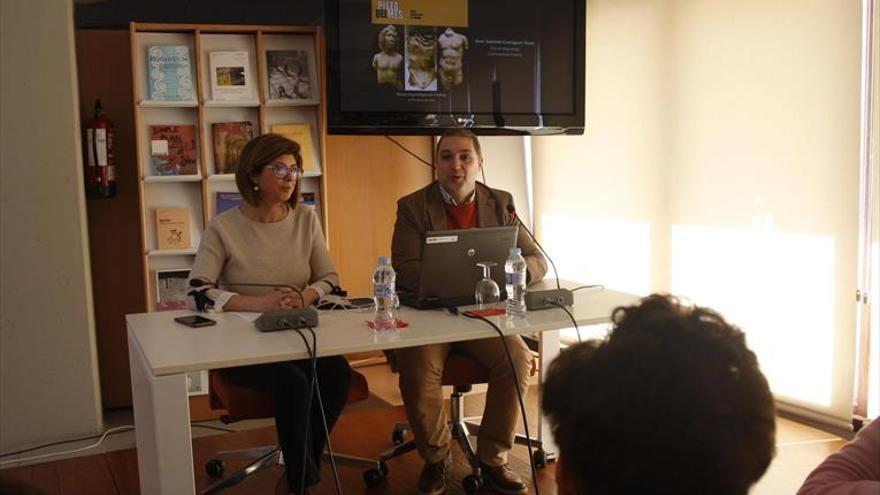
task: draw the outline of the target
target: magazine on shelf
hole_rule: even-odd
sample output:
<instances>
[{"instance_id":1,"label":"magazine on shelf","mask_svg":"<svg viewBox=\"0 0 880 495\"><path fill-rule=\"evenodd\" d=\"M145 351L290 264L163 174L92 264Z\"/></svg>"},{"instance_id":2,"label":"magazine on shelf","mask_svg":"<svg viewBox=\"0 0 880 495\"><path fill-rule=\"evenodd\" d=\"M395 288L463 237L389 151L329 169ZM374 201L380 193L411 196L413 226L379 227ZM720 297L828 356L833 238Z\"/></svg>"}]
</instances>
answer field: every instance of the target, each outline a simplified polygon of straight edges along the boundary
<instances>
[{"instance_id":1,"label":"magazine on shelf","mask_svg":"<svg viewBox=\"0 0 880 495\"><path fill-rule=\"evenodd\" d=\"M156 231L156 245L158 250L174 250L191 248L190 217L190 209L186 207L164 207L155 209Z\"/></svg>"},{"instance_id":2,"label":"magazine on shelf","mask_svg":"<svg viewBox=\"0 0 880 495\"><path fill-rule=\"evenodd\" d=\"M291 124L278 124L271 126L271 133L279 134L299 144L302 151L300 151L303 161L303 171L316 171L315 154L312 142L312 136L310 124L304 123L293 123Z\"/></svg>"},{"instance_id":3,"label":"magazine on shelf","mask_svg":"<svg viewBox=\"0 0 880 495\"><path fill-rule=\"evenodd\" d=\"M216 51L209 53L210 75L211 79L212 97L213 101L247 101L255 98L253 96L248 51Z\"/></svg>"},{"instance_id":4,"label":"magazine on shelf","mask_svg":"<svg viewBox=\"0 0 880 495\"><path fill-rule=\"evenodd\" d=\"M150 125L150 160L153 175L192 175L197 173L197 155L194 125Z\"/></svg>"},{"instance_id":5,"label":"magazine on shelf","mask_svg":"<svg viewBox=\"0 0 880 495\"><path fill-rule=\"evenodd\" d=\"M147 47L147 59L149 98L155 100L190 101L195 99L191 58L188 46L172 45L157 45Z\"/></svg>"},{"instance_id":6,"label":"magazine on shelf","mask_svg":"<svg viewBox=\"0 0 880 495\"><path fill-rule=\"evenodd\" d=\"M290 100L301 99L305 100L312 99L312 80L309 68L309 53L304 50L268 50L266 53L269 96L269 100Z\"/></svg>"},{"instance_id":7,"label":"magazine on shelf","mask_svg":"<svg viewBox=\"0 0 880 495\"><path fill-rule=\"evenodd\" d=\"M214 170L216 174L228 174L235 173L241 150L254 136L254 125L250 122L221 122L212 124L213 145L214 157Z\"/></svg>"},{"instance_id":8,"label":"magazine on shelf","mask_svg":"<svg viewBox=\"0 0 880 495\"><path fill-rule=\"evenodd\" d=\"M191 270L187 268L181 268L179 269L161 269L155 271L156 299L156 311L162 311L183 309L187 309L187 291L188 293L187 279Z\"/></svg>"},{"instance_id":9,"label":"magazine on shelf","mask_svg":"<svg viewBox=\"0 0 880 495\"><path fill-rule=\"evenodd\" d=\"M216 192L215 215L219 215L225 211L238 206L243 199L240 193L236 192Z\"/></svg>"}]
</instances>

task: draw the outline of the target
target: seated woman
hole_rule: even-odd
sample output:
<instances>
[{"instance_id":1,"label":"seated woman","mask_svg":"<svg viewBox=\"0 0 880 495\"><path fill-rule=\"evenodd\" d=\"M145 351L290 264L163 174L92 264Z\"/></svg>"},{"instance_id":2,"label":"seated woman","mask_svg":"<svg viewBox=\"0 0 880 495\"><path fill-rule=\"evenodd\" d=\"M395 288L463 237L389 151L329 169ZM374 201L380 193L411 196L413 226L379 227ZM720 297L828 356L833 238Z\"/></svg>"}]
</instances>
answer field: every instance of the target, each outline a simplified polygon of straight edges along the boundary
<instances>
[{"instance_id":1,"label":"seated woman","mask_svg":"<svg viewBox=\"0 0 880 495\"><path fill-rule=\"evenodd\" d=\"M317 216L311 208L297 206L302 168L300 145L279 135L269 134L252 139L242 150L236 174L236 184L244 200L238 208L232 208L215 217L204 231L192 269L191 278L219 284L222 289L210 289L206 294L216 308L226 311L263 311L312 305L338 283L338 277L328 252ZM227 381L271 393L276 404L276 429L286 468L286 478L279 480L278 491L289 494L303 485L310 486L319 482L319 464L325 441L322 418L317 399L307 410L311 369L308 359L218 370ZM350 384L350 368L343 356L317 358L317 372L328 428L332 428L345 404ZM242 284L277 284L277 288L234 286L236 282ZM302 288L301 292L290 287Z\"/></svg>"}]
</instances>

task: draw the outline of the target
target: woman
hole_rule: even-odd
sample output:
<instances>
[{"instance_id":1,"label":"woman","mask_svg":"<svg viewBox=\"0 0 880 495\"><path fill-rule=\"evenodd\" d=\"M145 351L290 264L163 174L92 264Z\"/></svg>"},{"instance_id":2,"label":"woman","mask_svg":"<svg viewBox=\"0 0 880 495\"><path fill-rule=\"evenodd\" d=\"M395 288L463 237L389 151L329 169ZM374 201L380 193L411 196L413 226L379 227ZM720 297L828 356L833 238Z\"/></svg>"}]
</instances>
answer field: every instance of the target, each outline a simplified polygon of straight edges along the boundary
<instances>
[{"instance_id":1,"label":"woman","mask_svg":"<svg viewBox=\"0 0 880 495\"><path fill-rule=\"evenodd\" d=\"M278 135L268 134L253 139L242 150L236 175L237 187L244 200L239 207L228 210L214 218L203 234L191 273L191 278L220 283L221 289L210 289L206 294L216 308L225 311L264 311L313 305L338 283L338 276L328 253L317 216L310 208L297 206L302 163L299 144ZM277 492L290 493L300 487L304 469L305 487L319 482L319 464L325 441L322 418L317 399L312 401L311 411L307 408L311 369L308 360L303 360L224 369L219 371L227 381L272 393L276 404L276 428L286 467L286 479L280 479ZM350 381L350 368L343 356L317 358L317 372L328 428L332 428L346 402ZM242 284L277 284L277 288L234 286L236 282ZM283 286L301 287L301 292ZM304 441L307 445L304 458Z\"/></svg>"}]
</instances>

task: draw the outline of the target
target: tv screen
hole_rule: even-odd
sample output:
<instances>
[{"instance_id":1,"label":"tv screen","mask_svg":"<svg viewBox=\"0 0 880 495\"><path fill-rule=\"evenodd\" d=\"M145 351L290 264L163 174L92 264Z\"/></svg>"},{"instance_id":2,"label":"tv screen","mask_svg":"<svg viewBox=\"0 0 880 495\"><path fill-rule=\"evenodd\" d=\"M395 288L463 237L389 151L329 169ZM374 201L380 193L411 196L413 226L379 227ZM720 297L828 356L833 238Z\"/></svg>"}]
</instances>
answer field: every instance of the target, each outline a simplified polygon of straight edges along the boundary
<instances>
[{"instance_id":1,"label":"tv screen","mask_svg":"<svg viewBox=\"0 0 880 495\"><path fill-rule=\"evenodd\" d=\"M438 134L451 127L467 127L480 134L583 134L584 104L585 0L330 0L327 5L328 131L334 134Z\"/></svg>"}]
</instances>

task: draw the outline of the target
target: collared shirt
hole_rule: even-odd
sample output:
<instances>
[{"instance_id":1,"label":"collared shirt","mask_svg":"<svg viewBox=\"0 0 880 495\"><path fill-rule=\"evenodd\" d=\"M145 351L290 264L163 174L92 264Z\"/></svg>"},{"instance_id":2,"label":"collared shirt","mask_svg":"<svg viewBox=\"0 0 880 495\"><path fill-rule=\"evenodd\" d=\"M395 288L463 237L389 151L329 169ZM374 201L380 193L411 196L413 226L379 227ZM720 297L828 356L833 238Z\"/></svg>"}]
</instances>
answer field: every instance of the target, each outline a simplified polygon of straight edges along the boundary
<instances>
[{"instance_id":1,"label":"collared shirt","mask_svg":"<svg viewBox=\"0 0 880 495\"><path fill-rule=\"evenodd\" d=\"M450 194L441 184L439 188L440 189L441 195L444 201L444 203L455 206L471 203L475 200L475 194L476 188L472 192L463 202L459 203L452 194Z\"/></svg>"}]
</instances>

